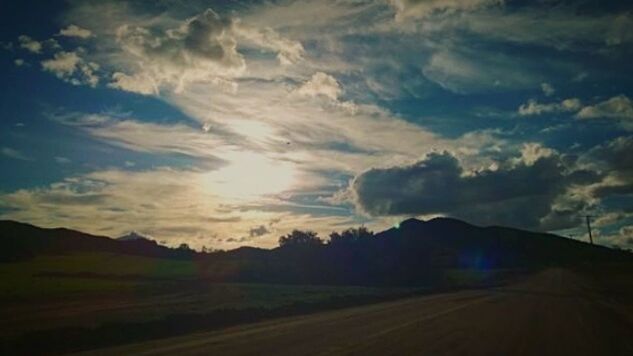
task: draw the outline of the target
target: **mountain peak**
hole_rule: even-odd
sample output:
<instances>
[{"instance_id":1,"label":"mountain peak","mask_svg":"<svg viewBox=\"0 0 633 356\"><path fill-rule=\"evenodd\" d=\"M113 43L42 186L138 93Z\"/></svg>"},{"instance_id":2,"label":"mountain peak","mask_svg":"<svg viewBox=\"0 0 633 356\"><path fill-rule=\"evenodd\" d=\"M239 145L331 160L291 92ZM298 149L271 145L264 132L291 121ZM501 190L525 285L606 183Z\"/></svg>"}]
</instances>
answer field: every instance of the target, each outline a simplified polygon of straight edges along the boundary
<instances>
[{"instance_id":1,"label":"mountain peak","mask_svg":"<svg viewBox=\"0 0 633 356\"><path fill-rule=\"evenodd\" d=\"M422 220L414 218L409 218L399 223L399 227L404 227L413 226L425 223L424 220Z\"/></svg>"},{"instance_id":2,"label":"mountain peak","mask_svg":"<svg viewBox=\"0 0 633 356\"><path fill-rule=\"evenodd\" d=\"M131 232L118 238L115 240L122 241L131 241L146 240L150 241L153 240L149 238L138 233L134 231Z\"/></svg>"}]
</instances>

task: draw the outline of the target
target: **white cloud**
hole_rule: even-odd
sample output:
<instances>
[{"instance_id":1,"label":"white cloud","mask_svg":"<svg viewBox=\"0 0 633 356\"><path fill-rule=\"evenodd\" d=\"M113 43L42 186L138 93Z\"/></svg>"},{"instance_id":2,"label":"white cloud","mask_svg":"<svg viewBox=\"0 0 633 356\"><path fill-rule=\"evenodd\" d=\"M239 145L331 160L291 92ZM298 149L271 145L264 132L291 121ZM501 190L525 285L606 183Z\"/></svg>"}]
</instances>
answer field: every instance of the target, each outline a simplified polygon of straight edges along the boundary
<instances>
[{"instance_id":1,"label":"white cloud","mask_svg":"<svg viewBox=\"0 0 633 356\"><path fill-rule=\"evenodd\" d=\"M142 94L148 94L149 88L148 81L140 78L150 78L156 86L167 86L181 93L186 85L193 82L206 81L220 83L228 81L244 72L246 66L244 58L237 50L237 44L233 30L233 20L222 17L209 8L202 13L186 20L177 27L160 32L155 29L138 26L123 25L117 29L117 42L129 57L131 74L117 77L112 85L127 90L136 90Z\"/></svg>"},{"instance_id":2,"label":"white cloud","mask_svg":"<svg viewBox=\"0 0 633 356\"><path fill-rule=\"evenodd\" d=\"M24 65L25 63L26 62L22 59L19 58L14 60L14 64L19 67Z\"/></svg>"},{"instance_id":3,"label":"white cloud","mask_svg":"<svg viewBox=\"0 0 633 356\"><path fill-rule=\"evenodd\" d=\"M551 84L544 82L545 83L541 83L541 88L545 96L552 96L555 92L555 90L553 86Z\"/></svg>"},{"instance_id":4,"label":"white cloud","mask_svg":"<svg viewBox=\"0 0 633 356\"><path fill-rule=\"evenodd\" d=\"M71 160L69 158L61 156L58 156L54 157L54 159L57 163L62 164L67 164L71 163Z\"/></svg>"},{"instance_id":5,"label":"white cloud","mask_svg":"<svg viewBox=\"0 0 633 356\"><path fill-rule=\"evenodd\" d=\"M435 13L448 13L460 11L472 11L492 6L503 4L503 0L388 0L389 4L393 7L396 12L396 20L401 21L410 18L424 18Z\"/></svg>"},{"instance_id":6,"label":"white cloud","mask_svg":"<svg viewBox=\"0 0 633 356\"><path fill-rule=\"evenodd\" d=\"M336 79L332 76L322 72L318 72L312 75L311 79L302 84L297 90L297 93L301 95L315 97L320 96L324 96L333 100L337 100L342 90L341 89L339 84Z\"/></svg>"},{"instance_id":7,"label":"white cloud","mask_svg":"<svg viewBox=\"0 0 633 356\"><path fill-rule=\"evenodd\" d=\"M518 11L503 11L497 10L483 11L451 19L444 19L442 25L443 29L452 28L457 28L469 31L487 38L522 44L532 44L564 50L579 51L586 51L588 46L613 46L633 42L633 37L627 29L631 27L632 20L630 13L617 14L595 13L580 11L573 5L566 5L560 4L560 6L526 7Z\"/></svg>"},{"instance_id":8,"label":"white cloud","mask_svg":"<svg viewBox=\"0 0 633 356\"><path fill-rule=\"evenodd\" d=\"M584 107L577 113L577 117L581 119L606 118L621 119L633 119L633 103L626 95L619 95L594 105Z\"/></svg>"},{"instance_id":9,"label":"white cloud","mask_svg":"<svg viewBox=\"0 0 633 356\"><path fill-rule=\"evenodd\" d=\"M92 32L89 30L80 27L73 24L72 24L67 27L59 31L59 35L69 37L75 37L84 39L88 38L92 36Z\"/></svg>"},{"instance_id":10,"label":"white cloud","mask_svg":"<svg viewBox=\"0 0 633 356\"><path fill-rule=\"evenodd\" d=\"M20 47L25 49L32 53L39 54L42 52L43 46L41 42L37 41L26 35L21 35L17 38L20 43Z\"/></svg>"},{"instance_id":11,"label":"white cloud","mask_svg":"<svg viewBox=\"0 0 633 356\"><path fill-rule=\"evenodd\" d=\"M118 2L73 4L75 13L63 21L94 29L97 46L85 45L94 53L77 52L78 56L98 62L108 71L109 87L147 95L156 95L199 123L159 124L136 119L87 116L66 121L94 138L125 149L163 155L182 154L195 158L199 168L178 172L186 182L205 190L200 199L224 192L253 193L249 180L253 167L268 167L275 162L283 162L283 177L267 177L276 184L300 175L302 183L286 194L317 194L327 199L339 182L370 168L413 164L428 152L447 150L459 159L466 175L505 170L494 158L513 152L517 165L529 166L556 153L540 145L511 142L491 130L468 133L452 140L403 119L378 106L369 104L381 90L381 98L411 96L424 100L424 94L437 89L429 80L451 91L461 93L541 88L546 96L555 89L543 81L558 77L547 71L550 61L535 63L519 54L473 46L460 37L464 29L494 40L528 43L573 42L580 37L555 23L570 20L561 16L548 18L547 31L533 26L536 16L525 16L518 21L514 14L486 8L499 1L392 1L392 6L402 6L399 19L424 17L424 21L395 24L391 7L384 3L317 0L292 2L267 2L242 6L236 13L208 10L185 20L170 9L157 15L135 14L134 9ZM549 112L572 112L582 109L579 99L550 103L531 102L521 106L522 116ZM244 187L209 188L210 176L187 182L188 177L206 170L232 166L226 173ZM160 222L163 235L168 229L199 230L204 222L190 220L183 226ZM233 237L248 236L252 226L266 225L266 221L251 221L235 230ZM284 217L291 228L308 219L293 212ZM345 95L359 104L340 101L344 89L336 78L345 78ZM215 208L198 202L196 196L186 194L182 197L208 209ZM142 222L152 223L159 219L144 211ZM242 195L236 209L254 201ZM424 124L441 118L416 117ZM66 206L68 216L83 212ZM590 43L598 36L583 30ZM116 180L116 189L132 189ZM146 175L159 180L166 172ZM586 29L594 21L584 22L578 28ZM116 203L121 197L113 193L111 203ZM119 175L135 179L131 171ZM117 220L130 226L132 220ZM88 180L93 178L82 176L75 179ZM312 215L310 222L320 225ZM424 77L418 72L422 64Z\"/></svg>"},{"instance_id":12,"label":"white cloud","mask_svg":"<svg viewBox=\"0 0 633 356\"><path fill-rule=\"evenodd\" d=\"M53 120L63 124L76 127L99 139L119 147L141 152L163 153L172 154L177 153L202 158L219 160L213 155L227 152L227 146L220 137L211 133L207 133L182 124L175 124L169 125L144 122L127 118L121 119L101 114L87 114L71 113L63 115L53 116Z\"/></svg>"},{"instance_id":13,"label":"white cloud","mask_svg":"<svg viewBox=\"0 0 633 356\"><path fill-rule=\"evenodd\" d=\"M114 88L144 95L154 95L158 94L158 88L157 84L151 76L143 73L130 75L120 72L115 72L112 76L112 82L108 83L108 86Z\"/></svg>"},{"instance_id":14,"label":"white cloud","mask_svg":"<svg viewBox=\"0 0 633 356\"><path fill-rule=\"evenodd\" d=\"M526 166L531 166L537 161L542 158L548 158L558 153L554 150L544 146L538 143L526 143L521 150L521 157L520 162L523 162Z\"/></svg>"},{"instance_id":15,"label":"white cloud","mask_svg":"<svg viewBox=\"0 0 633 356\"><path fill-rule=\"evenodd\" d=\"M55 54L53 59L42 61L42 66L44 69L53 73L60 77L66 77L72 75L76 71L77 67L81 60L77 53L73 52L60 52Z\"/></svg>"},{"instance_id":16,"label":"white cloud","mask_svg":"<svg viewBox=\"0 0 633 356\"><path fill-rule=\"evenodd\" d=\"M633 250L633 225L626 225L628 226L623 226L618 230L611 234L605 234L599 233L593 238L600 243L613 246L617 246L621 248Z\"/></svg>"},{"instance_id":17,"label":"white cloud","mask_svg":"<svg viewBox=\"0 0 633 356\"><path fill-rule=\"evenodd\" d=\"M277 58L282 65L288 65L296 63L303 59L304 55L304 49L300 42L287 39L283 37L272 29L268 27L261 30L245 26L241 22L237 22L234 28L234 30L240 38L252 43L254 45L261 48L266 48L278 52Z\"/></svg>"},{"instance_id":18,"label":"white cloud","mask_svg":"<svg viewBox=\"0 0 633 356\"><path fill-rule=\"evenodd\" d=\"M518 113L522 116L541 115L547 113L572 112L578 111L583 107L580 100L576 98L570 98L564 100L559 103L540 103L533 99L530 99L527 104L522 104L518 109Z\"/></svg>"},{"instance_id":19,"label":"white cloud","mask_svg":"<svg viewBox=\"0 0 633 356\"><path fill-rule=\"evenodd\" d=\"M62 51L56 53L52 59L45 60L41 62L42 68L46 71L53 73L59 78L64 80L74 85L86 84L94 87L98 84L99 80L98 76L94 72L99 69L98 64L91 62L87 62L79 56L77 52L70 52Z\"/></svg>"},{"instance_id":20,"label":"white cloud","mask_svg":"<svg viewBox=\"0 0 633 356\"><path fill-rule=\"evenodd\" d=\"M21 152L15 149L8 147L2 147L0 150L0 154L4 155L6 157L19 160L28 161L32 160L32 159Z\"/></svg>"},{"instance_id":21,"label":"white cloud","mask_svg":"<svg viewBox=\"0 0 633 356\"><path fill-rule=\"evenodd\" d=\"M510 89L529 88L539 84L539 76L529 72L533 64L519 58L489 51L476 50L462 47L463 48L441 48L433 53L422 69L424 76L447 90L458 93L466 93L490 91L497 91Z\"/></svg>"},{"instance_id":22,"label":"white cloud","mask_svg":"<svg viewBox=\"0 0 633 356\"><path fill-rule=\"evenodd\" d=\"M239 167L227 166L226 171L182 170L161 167L145 171L102 170L71 177L44 187L24 189L0 195L0 205L3 209L2 218L27 222L46 227L62 226L100 235L119 236L131 230L154 236L172 246L184 241L197 248L205 245L220 248L233 248L244 243L227 240L249 235L253 226L266 225L270 233L248 242L254 246L275 247L279 236L298 226L308 226L322 233L328 233L334 224L351 223L347 217L318 217L302 214L292 214L281 199L270 196L262 196L246 201L240 199L241 188L227 181L223 174L241 175L240 179L246 180L256 176L262 179L272 179L269 174L277 174L275 170L256 172L265 161L244 162ZM249 189L261 189L261 186L251 184ZM269 221L278 221L273 227ZM272 207L283 208L275 211Z\"/></svg>"}]
</instances>

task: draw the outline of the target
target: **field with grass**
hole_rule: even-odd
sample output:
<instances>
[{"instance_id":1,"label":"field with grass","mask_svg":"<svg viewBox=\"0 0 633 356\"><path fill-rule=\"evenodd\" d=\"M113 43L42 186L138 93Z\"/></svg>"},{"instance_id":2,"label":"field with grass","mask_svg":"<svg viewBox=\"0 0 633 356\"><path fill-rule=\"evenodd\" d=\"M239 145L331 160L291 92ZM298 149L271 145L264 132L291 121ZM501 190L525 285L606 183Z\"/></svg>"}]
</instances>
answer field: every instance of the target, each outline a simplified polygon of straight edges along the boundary
<instances>
[{"instance_id":1,"label":"field with grass","mask_svg":"<svg viewBox=\"0 0 633 356\"><path fill-rule=\"evenodd\" d=\"M83 253L58 256L40 256L28 261L0 264L0 331L0 341L13 347L25 347L30 339L37 338L43 346L48 342L51 350L68 351L57 336L62 335L78 350L87 345L106 345L161 336L151 331L176 333L202 329L209 329L250 321L385 300L413 294L419 290L404 288L378 288L347 286L318 286L230 283L214 283L204 278L203 268L194 260L173 260L101 253Z\"/></svg>"}]
</instances>

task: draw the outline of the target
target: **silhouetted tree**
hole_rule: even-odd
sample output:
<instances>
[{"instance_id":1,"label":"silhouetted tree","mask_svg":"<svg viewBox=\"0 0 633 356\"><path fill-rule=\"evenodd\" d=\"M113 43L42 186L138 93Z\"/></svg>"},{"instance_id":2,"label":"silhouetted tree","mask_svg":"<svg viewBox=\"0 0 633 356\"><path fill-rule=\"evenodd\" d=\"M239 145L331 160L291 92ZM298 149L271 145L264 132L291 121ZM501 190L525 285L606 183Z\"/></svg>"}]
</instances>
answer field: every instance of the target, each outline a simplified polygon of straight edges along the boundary
<instances>
[{"instance_id":1,"label":"silhouetted tree","mask_svg":"<svg viewBox=\"0 0 633 356\"><path fill-rule=\"evenodd\" d=\"M316 232L310 231L293 230L290 234L283 236L279 237L279 245L283 247L284 246L313 246L322 245L323 241L318 237Z\"/></svg>"},{"instance_id":2,"label":"silhouetted tree","mask_svg":"<svg viewBox=\"0 0 633 356\"><path fill-rule=\"evenodd\" d=\"M330 244L335 245L348 244L352 244L374 236L373 231L369 231L366 227L363 226L358 228L350 228L341 232L342 233L334 232L330 233Z\"/></svg>"},{"instance_id":3,"label":"silhouetted tree","mask_svg":"<svg viewBox=\"0 0 633 356\"><path fill-rule=\"evenodd\" d=\"M192 250L187 243L181 243L178 248L178 250L185 251L190 251Z\"/></svg>"}]
</instances>

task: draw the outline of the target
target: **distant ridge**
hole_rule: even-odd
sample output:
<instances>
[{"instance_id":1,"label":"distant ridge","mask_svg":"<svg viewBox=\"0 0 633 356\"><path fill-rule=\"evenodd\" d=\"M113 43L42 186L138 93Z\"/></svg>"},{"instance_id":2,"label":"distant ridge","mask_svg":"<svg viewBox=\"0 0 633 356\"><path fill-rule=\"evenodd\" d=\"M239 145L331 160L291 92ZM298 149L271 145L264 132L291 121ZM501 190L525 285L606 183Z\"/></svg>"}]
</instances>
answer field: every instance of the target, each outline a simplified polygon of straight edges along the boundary
<instances>
[{"instance_id":1,"label":"distant ridge","mask_svg":"<svg viewBox=\"0 0 633 356\"><path fill-rule=\"evenodd\" d=\"M153 240L149 238L134 231L119 237L115 240L122 241L133 241L140 240L153 241Z\"/></svg>"},{"instance_id":2,"label":"distant ridge","mask_svg":"<svg viewBox=\"0 0 633 356\"><path fill-rule=\"evenodd\" d=\"M124 240L113 239L105 236L98 236L64 228L41 228L33 225L7 220L0 220L0 261L18 261L28 259L40 255L55 255L82 252L103 252L165 258L181 258L189 256L192 252L172 249L159 245L154 241L145 238L127 235Z\"/></svg>"},{"instance_id":3,"label":"distant ridge","mask_svg":"<svg viewBox=\"0 0 633 356\"><path fill-rule=\"evenodd\" d=\"M195 259L201 277L216 281L316 284L378 285L425 285L441 283L445 270L466 269L484 271L497 269L526 269L565 265L583 265L600 262L632 261L633 254L555 235L497 226L479 227L453 218L436 218L428 221L407 219L396 226L367 238L344 244L306 245L282 246L270 250L250 247L241 247L235 250L205 253L165 247L137 233L132 233L117 239L86 234L68 229L46 229L12 221L0 221L0 261L18 261L41 255L55 255L85 252L102 252L162 258Z\"/></svg>"}]
</instances>

